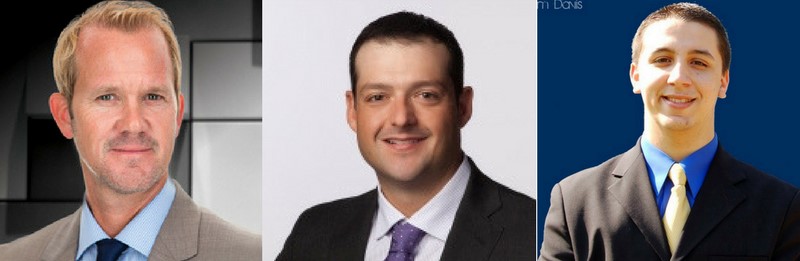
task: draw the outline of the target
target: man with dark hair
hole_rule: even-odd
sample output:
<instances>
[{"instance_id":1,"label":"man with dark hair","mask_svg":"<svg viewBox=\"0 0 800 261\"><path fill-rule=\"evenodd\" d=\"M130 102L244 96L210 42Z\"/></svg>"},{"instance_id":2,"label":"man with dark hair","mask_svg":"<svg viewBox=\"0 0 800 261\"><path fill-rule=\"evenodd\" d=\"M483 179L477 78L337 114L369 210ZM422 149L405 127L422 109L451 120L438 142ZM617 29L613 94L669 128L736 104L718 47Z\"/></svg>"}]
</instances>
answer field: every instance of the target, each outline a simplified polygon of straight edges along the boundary
<instances>
[{"instance_id":1,"label":"man with dark hair","mask_svg":"<svg viewBox=\"0 0 800 261\"><path fill-rule=\"evenodd\" d=\"M540 260L800 260L800 190L733 158L719 144L714 128L714 116L717 99L725 98L729 82L730 46L725 29L717 17L700 5L677 2L651 13L641 24L632 42L632 60L629 74L634 93L641 95L644 105L644 132L634 148L595 167L584 170L562 180L552 189L550 209L546 218Z\"/></svg>"},{"instance_id":2,"label":"man with dark hair","mask_svg":"<svg viewBox=\"0 0 800 261\"><path fill-rule=\"evenodd\" d=\"M446 27L430 18L410 12L399 12L382 17L368 25L357 38L350 55L351 90L346 93L348 123L355 132L362 156L375 171L379 184L378 188L361 195L318 205L307 210L299 217L277 260L533 260L535 256L535 201L488 178L460 148L460 130L471 118L473 90L463 86L463 55L456 38Z\"/></svg>"}]
</instances>

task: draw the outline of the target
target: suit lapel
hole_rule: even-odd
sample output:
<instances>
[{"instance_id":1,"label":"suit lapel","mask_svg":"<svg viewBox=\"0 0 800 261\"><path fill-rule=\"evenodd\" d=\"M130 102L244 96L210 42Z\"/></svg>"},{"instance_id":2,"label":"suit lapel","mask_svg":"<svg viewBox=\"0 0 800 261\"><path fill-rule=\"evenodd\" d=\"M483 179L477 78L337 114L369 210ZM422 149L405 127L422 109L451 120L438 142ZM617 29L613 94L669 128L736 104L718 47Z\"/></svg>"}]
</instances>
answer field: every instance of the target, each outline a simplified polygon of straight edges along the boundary
<instances>
[{"instance_id":1,"label":"suit lapel","mask_svg":"<svg viewBox=\"0 0 800 261\"><path fill-rule=\"evenodd\" d=\"M744 174L729 166L735 165L735 160L719 146L714 158L710 166L704 182L698 194L696 201L691 210L684 229L684 233L676 251L676 257L681 257L687 254L702 241L703 238L709 233L738 205L745 200L745 194L736 187L735 184L745 179Z\"/></svg>"},{"instance_id":2,"label":"suit lapel","mask_svg":"<svg viewBox=\"0 0 800 261\"><path fill-rule=\"evenodd\" d=\"M621 158L612 173L618 180L607 189L619 203L644 236L646 240L657 254L661 260L670 260L670 254L659 213L651 187L649 176L647 172L645 160L640 147L640 143L638 141L637 145L622 155Z\"/></svg>"},{"instance_id":3,"label":"suit lapel","mask_svg":"<svg viewBox=\"0 0 800 261\"><path fill-rule=\"evenodd\" d=\"M201 215L199 208L177 182L170 180L168 181L173 183L176 188L175 198L167 216L164 221L159 232L148 259L151 260L186 260L196 255L198 250L199 230Z\"/></svg>"},{"instance_id":4,"label":"suit lapel","mask_svg":"<svg viewBox=\"0 0 800 261\"><path fill-rule=\"evenodd\" d=\"M331 242L329 260L364 260L364 256L371 231L374 216L377 210L377 188L354 199L356 202L352 206L355 213L349 221L342 224L340 229L336 231Z\"/></svg>"},{"instance_id":5,"label":"suit lapel","mask_svg":"<svg viewBox=\"0 0 800 261\"><path fill-rule=\"evenodd\" d=\"M503 231L502 227L491 222L491 215L501 208L498 188L477 168L470 158L471 173L465 193L458 209L451 229L444 247L441 260L488 260Z\"/></svg>"},{"instance_id":6,"label":"suit lapel","mask_svg":"<svg viewBox=\"0 0 800 261\"><path fill-rule=\"evenodd\" d=\"M45 261L68 260L75 260L77 253L79 232L81 212L81 207L76 212L67 217L68 220L59 232L53 235L52 239L48 243L43 252L41 259Z\"/></svg>"}]
</instances>

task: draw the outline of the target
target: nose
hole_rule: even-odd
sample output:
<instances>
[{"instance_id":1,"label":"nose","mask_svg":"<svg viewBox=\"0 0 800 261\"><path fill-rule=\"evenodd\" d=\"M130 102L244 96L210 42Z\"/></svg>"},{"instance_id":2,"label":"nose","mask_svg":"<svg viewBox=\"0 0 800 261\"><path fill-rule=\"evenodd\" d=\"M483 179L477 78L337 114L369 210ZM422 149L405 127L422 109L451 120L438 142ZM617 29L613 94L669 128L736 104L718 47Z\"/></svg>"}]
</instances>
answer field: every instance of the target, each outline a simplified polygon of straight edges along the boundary
<instances>
[{"instance_id":1,"label":"nose","mask_svg":"<svg viewBox=\"0 0 800 261\"><path fill-rule=\"evenodd\" d=\"M413 104L411 102L410 97L405 99L397 99L392 102L391 116L391 120L392 126L399 127L404 127L416 125L417 121Z\"/></svg>"},{"instance_id":2,"label":"nose","mask_svg":"<svg viewBox=\"0 0 800 261\"><path fill-rule=\"evenodd\" d=\"M680 87L684 86L688 86L691 84L691 80L689 76L689 66L682 63L676 63L669 72L668 84Z\"/></svg>"},{"instance_id":3,"label":"nose","mask_svg":"<svg viewBox=\"0 0 800 261\"><path fill-rule=\"evenodd\" d=\"M122 116L118 122L119 126L119 130L132 134L137 134L143 132L146 125L146 120L144 116L143 108L138 102L129 100L129 101L123 103Z\"/></svg>"}]
</instances>

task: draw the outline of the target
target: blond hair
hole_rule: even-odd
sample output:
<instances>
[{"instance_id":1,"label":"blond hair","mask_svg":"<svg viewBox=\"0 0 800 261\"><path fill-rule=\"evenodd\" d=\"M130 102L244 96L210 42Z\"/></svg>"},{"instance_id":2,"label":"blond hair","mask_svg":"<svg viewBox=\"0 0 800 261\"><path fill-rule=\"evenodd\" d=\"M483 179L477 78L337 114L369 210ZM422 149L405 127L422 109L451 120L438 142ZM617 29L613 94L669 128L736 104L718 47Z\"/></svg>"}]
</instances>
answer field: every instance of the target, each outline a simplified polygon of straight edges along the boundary
<instances>
[{"instance_id":1,"label":"blond hair","mask_svg":"<svg viewBox=\"0 0 800 261\"><path fill-rule=\"evenodd\" d=\"M164 10L146 1L114 1L103 1L89 8L81 15L72 20L59 36L53 57L53 71L58 90L67 100L71 108L71 103L77 75L77 66L75 62L75 53L78 40L81 29L90 25L94 25L121 30L127 32L134 32L138 30L154 26L162 32L167 42L172 65L175 95L180 95L181 69L182 65L178 43L174 33L172 23Z\"/></svg>"}]
</instances>

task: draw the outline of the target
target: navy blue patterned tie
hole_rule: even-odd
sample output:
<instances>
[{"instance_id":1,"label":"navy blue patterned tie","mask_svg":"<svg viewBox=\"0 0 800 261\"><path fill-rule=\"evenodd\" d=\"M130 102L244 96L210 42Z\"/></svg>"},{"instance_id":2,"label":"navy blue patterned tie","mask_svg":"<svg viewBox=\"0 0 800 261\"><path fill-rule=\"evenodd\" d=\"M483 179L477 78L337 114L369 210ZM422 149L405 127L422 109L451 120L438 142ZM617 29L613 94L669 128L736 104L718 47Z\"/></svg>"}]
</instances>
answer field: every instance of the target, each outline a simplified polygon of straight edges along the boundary
<instances>
[{"instance_id":1,"label":"navy blue patterned tie","mask_svg":"<svg viewBox=\"0 0 800 261\"><path fill-rule=\"evenodd\" d=\"M115 239L104 239L96 242L97 248L97 261L116 261L121 256L122 252L128 248L127 245Z\"/></svg>"},{"instance_id":2,"label":"navy blue patterned tie","mask_svg":"<svg viewBox=\"0 0 800 261\"><path fill-rule=\"evenodd\" d=\"M385 260L386 261L409 261L414 260L414 250L425 234L425 232L404 221L400 221L393 226L392 231L392 239L389 253Z\"/></svg>"}]
</instances>

